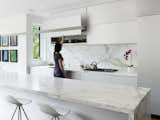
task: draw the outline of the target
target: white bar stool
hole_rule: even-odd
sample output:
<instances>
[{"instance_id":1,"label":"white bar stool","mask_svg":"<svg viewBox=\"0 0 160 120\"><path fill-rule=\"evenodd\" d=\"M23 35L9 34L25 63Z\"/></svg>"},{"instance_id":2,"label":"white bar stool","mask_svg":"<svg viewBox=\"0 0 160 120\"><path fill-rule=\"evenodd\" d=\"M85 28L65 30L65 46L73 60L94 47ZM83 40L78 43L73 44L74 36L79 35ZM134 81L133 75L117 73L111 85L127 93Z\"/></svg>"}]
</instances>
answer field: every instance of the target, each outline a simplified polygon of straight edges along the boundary
<instances>
[{"instance_id":1,"label":"white bar stool","mask_svg":"<svg viewBox=\"0 0 160 120\"><path fill-rule=\"evenodd\" d=\"M29 118L26 113L26 112L23 107L23 105L26 105L31 103L32 101L27 99L21 98L15 98L12 96L7 96L7 101L12 104L16 105L16 107L11 118L11 120L13 120L14 117L17 111L18 111L18 120L22 120L22 112L23 112L27 120L29 120Z\"/></svg>"},{"instance_id":2,"label":"white bar stool","mask_svg":"<svg viewBox=\"0 0 160 120\"><path fill-rule=\"evenodd\" d=\"M39 104L40 110L44 113L50 116L51 116L51 120L55 120L53 119L57 120L61 120L59 119L62 118L64 119L67 115L71 113L71 111L69 110L64 114L58 112L53 108L50 106L46 104Z\"/></svg>"}]
</instances>

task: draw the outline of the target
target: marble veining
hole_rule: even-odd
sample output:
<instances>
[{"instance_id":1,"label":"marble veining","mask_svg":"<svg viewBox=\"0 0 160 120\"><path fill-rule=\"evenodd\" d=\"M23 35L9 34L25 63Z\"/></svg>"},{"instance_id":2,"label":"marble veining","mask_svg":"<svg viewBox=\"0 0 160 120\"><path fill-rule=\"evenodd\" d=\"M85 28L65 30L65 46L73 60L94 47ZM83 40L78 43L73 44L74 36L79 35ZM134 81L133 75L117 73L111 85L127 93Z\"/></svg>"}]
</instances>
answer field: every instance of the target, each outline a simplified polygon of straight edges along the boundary
<instances>
[{"instance_id":1,"label":"marble veining","mask_svg":"<svg viewBox=\"0 0 160 120\"><path fill-rule=\"evenodd\" d=\"M114 68L118 69L123 67L123 65L129 65L133 64L136 67L138 67L137 56L137 45L135 44L120 44L110 45L104 44L98 45L78 45L73 45L67 44L69 45L64 44L61 52L64 58L64 62L66 70L67 69L76 70L80 70L80 65L90 65L91 63L91 62L95 61L98 63L98 67L103 68ZM47 48L47 61L49 62L53 62L53 51L54 47L53 46L49 46L51 47ZM128 60L125 60L124 55L127 50L128 50L131 49L132 51L130 56L129 54Z\"/></svg>"},{"instance_id":2,"label":"marble veining","mask_svg":"<svg viewBox=\"0 0 160 120\"><path fill-rule=\"evenodd\" d=\"M38 93L42 93L46 94L51 97L70 102L81 103L79 104L89 105L95 107L109 110L114 111L130 114L131 112L135 111L137 107L145 97L150 92L149 88L136 87L121 85L108 84L94 83L90 81L83 81L67 79L60 78L56 78L49 76L44 76L38 75L40 76L28 75L21 75L14 73L0 73L0 86L3 87L9 87L15 89L26 90Z\"/></svg>"}]
</instances>

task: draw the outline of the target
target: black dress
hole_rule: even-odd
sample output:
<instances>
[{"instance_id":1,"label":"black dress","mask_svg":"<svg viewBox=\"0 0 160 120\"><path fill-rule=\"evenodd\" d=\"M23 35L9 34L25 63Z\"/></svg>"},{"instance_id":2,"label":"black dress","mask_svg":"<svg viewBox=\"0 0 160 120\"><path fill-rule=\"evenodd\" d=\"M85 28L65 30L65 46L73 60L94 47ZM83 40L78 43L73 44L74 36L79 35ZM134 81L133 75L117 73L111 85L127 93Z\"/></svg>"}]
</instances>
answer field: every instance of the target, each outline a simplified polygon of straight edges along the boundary
<instances>
[{"instance_id":1,"label":"black dress","mask_svg":"<svg viewBox=\"0 0 160 120\"><path fill-rule=\"evenodd\" d=\"M60 59L63 60L63 58L61 54L59 53L54 53L54 60L55 64L54 71L54 76L57 77L63 77L64 79L64 75L61 69L60 68L58 60Z\"/></svg>"}]
</instances>

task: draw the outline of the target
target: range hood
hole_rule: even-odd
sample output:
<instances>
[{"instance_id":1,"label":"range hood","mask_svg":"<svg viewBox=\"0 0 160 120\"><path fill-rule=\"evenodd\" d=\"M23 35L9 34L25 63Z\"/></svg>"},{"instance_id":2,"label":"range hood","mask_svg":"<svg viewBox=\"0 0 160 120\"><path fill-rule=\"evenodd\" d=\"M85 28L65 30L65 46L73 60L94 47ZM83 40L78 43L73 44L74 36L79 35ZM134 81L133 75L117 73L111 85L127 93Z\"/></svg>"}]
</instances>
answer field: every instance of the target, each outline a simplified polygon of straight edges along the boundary
<instances>
[{"instance_id":1,"label":"range hood","mask_svg":"<svg viewBox=\"0 0 160 120\"><path fill-rule=\"evenodd\" d=\"M87 41L86 36L87 35L71 35L69 36L65 36L55 37L51 37L51 44L55 44L57 42L63 41L63 43L85 43Z\"/></svg>"},{"instance_id":2,"label":"range hood","mask_svg":"<svg viewBox=\"0 0 160 120\"><path fill-rule=\"evenodd\" d=\"M64 28L58 29L58 32L64 31L77 30L77 29L81 30L81 34L71 35L73 34L70 35L56 36L51 37L51 44L56 44L54 43L63 41L63 43L83 43L87 41L86 33L87 29L86 26L83 26L79 27L74 27ZM56 31L57 33L57 30Z\"/></svg>"}]
</instances>

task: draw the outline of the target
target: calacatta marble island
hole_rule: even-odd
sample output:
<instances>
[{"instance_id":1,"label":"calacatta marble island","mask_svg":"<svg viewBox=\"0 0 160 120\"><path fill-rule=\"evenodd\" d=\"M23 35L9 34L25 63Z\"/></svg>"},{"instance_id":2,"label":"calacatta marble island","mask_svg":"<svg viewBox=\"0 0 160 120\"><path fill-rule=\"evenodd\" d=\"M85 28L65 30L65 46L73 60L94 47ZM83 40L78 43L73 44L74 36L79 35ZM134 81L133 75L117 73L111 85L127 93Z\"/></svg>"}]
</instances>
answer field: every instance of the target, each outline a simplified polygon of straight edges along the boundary
<instances>
[{"instance_id":1,"label":"calacatta marble island","mask_svg":"<svg viewBox=\"0 0 160 120\"><path fill-rule=\"evenodd\" d=\"M108 84L96 83L97 82L75 80L59 78L55 78L50 76L45 76L25 75L20 75L13 73L0 73L0 83L1 93L8 91L13 92L14 89L16 94L12 93L7 94L13 94L18 97L17 91L29 92L28 95L22 97L28 97L32 99L29 94L35 94L47 97L61 103L59 104L64 104L72 110L72 108L80 109L81 112L77 113L82 115L80 116L86 116L81 119L82 120L137 120L150 120L150 115L149 111L150 105L149 103L150 99L150 89L148 88L136 87L121 85Z\"/></svg>"}]
</instances>

